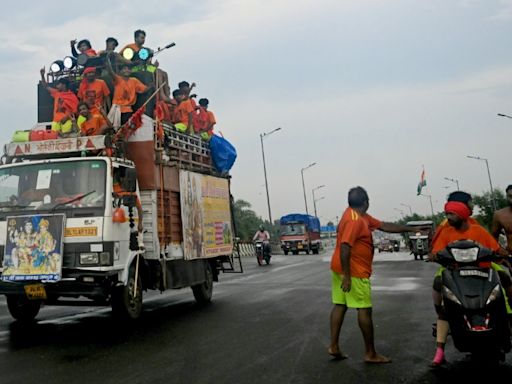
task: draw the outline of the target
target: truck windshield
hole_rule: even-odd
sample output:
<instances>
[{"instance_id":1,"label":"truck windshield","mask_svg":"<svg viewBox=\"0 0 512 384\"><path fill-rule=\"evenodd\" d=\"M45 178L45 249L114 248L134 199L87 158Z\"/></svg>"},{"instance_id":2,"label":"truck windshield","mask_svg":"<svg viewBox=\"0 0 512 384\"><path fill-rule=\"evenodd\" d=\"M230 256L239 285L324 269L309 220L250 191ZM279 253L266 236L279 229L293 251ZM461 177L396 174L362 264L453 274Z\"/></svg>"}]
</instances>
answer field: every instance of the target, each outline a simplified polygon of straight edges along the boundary
<instances>
[{"instance_id":1,"label":"truck windshield","mask_svg":"<svg viewBox=\"0 0 512 384\"><path fill-rule=\"evenodd\" d=\"M303 224L287 224L281 226L281 235L301 235L305 234L305 225Z\"/></svg>"},{"instance_id":2,"label":"truck windshield","mask_svg":"<svg viewBox=\"0 0 512 384\"><path fill-rule=\"evenodd\" d=\"M104 209L105 203L105 180L106 166L105 162L97 160L85 160L78 161L15 165L0 168L0 216L12 214L13 210L49 211L55 208L60 211L73 208Z\"/></svg>"}]
</instances>

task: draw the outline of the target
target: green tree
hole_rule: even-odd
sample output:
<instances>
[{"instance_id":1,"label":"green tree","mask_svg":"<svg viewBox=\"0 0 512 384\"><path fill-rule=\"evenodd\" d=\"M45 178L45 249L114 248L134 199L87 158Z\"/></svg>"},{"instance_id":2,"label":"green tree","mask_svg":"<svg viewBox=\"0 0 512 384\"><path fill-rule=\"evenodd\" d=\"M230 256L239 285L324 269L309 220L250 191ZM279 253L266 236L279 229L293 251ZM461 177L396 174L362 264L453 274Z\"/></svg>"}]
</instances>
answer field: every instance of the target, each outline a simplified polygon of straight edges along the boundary
<instances>
[{"instance_id":1,"label":"green tree","mask_svg":"<svg viewBox=\"0 0 512 384\"><path fill-rule=\"evenodd\" d=\"M473 202L476 207L478 207L478 213L475 217L479 223L488 229L490 229L492 223L492 219L494 214L494 210L492 200L493 195L496 203L496 208L497 210L507 206L507 201L504 192L499 189L494 189L494 193L492 196L490 191L487 191L480 195L473 195Z\"/></svg>"},{"instance_id":2,"label":"green tree","mask_svg":"<svg viewBox=\"0 0 512 384\"><path fill-rule=\"evenodd\" d=\"M258 229L261 224L264 224L261 218L257 216L255 212L251 208L251 204L245 200L239 199L234 202L233 210L233 214L235 223L236 230L236 234L240 239L244 241L248 241L252 240L253 235Z\"/></svg>"}]
</instances>

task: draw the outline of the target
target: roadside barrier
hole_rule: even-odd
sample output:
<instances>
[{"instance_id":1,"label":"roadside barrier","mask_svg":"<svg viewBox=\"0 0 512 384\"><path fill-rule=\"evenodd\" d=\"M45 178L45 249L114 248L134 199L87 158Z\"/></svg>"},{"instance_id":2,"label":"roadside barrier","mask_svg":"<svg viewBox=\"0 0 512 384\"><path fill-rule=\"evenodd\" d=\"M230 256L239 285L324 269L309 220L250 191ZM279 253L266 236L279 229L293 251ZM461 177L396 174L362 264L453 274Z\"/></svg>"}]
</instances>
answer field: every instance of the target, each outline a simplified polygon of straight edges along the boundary
<instances>
[{"instance_id":1,"label":"roadside barrier","mask_svg":"<svg viewBox=\"0 0 512 384\"><path fill-rule=\"evenodd\" d=\"M251 257L255 256L255 254L254 243L249 241L239 241L238 244L239 244L240 254L241 257ZM283 253L280 247L280 243L271 243L271 254L275 255L276 254L281 254Z\"/></svg>"}]
</instances>

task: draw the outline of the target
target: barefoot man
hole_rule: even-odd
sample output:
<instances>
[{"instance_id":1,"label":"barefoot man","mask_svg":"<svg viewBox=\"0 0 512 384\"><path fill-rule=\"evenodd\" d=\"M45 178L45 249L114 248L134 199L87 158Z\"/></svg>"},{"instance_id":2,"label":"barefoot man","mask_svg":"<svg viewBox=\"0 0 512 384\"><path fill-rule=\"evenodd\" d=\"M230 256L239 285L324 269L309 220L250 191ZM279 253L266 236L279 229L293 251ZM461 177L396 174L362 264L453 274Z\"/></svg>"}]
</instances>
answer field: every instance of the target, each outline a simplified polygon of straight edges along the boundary
<instances>
[{"instance_id":1,"label":"barefoot man","mask_svg":"<svg viewBox=\"0 0 512 384\"><path fill-rule=\"evenodd\" d=\"M336 245L331 261L332 279L332 300L334 305L330 314L331 334L331 342L327 352L336 359L348 358L340 349L339 342L340 331L347 309L354 308L358 310L358 323L363 336L365 347L364 362L369 363L390 363L390 359L377 353L374 344L374 330L372 316L371 287L369 279L372 271L373 249L372 232L377 229L387 232L398 233L416 231L413 227L391 223L381 222L366 213L369 207L369 200L367 192L361 187L354 187L348 193L348 207L345 211L338 226Z\"/></svg>"}]
</instances>

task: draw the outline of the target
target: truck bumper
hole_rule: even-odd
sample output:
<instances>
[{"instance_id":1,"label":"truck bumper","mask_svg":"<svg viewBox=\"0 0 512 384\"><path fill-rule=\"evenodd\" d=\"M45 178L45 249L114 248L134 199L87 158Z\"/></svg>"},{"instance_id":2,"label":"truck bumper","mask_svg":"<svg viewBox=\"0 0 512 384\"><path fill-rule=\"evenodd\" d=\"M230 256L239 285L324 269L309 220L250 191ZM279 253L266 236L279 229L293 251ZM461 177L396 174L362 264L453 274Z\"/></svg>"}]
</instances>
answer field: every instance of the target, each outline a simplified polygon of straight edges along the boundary
<instances>
[{"instance_id":1,"label":"truck bumper","mask_svg":"<svg viewBox=\"0 0 512 384\"><path fill-rule=\"evenodd\" d=\"M25 285L42 284L47 294L48 298L55 298L60 296L69 297L77 297L82 296L91 298L98 297L104 297L109 295L113 287L117 284L118 278L118 273L114 271L108 272L85 271L82 270L78 271L73 271L65 273L63 279L57 282L46 282L34 281L12 282L0 281L0 294L9 295L25 295Z\"/></svg>"}]
</instances>

